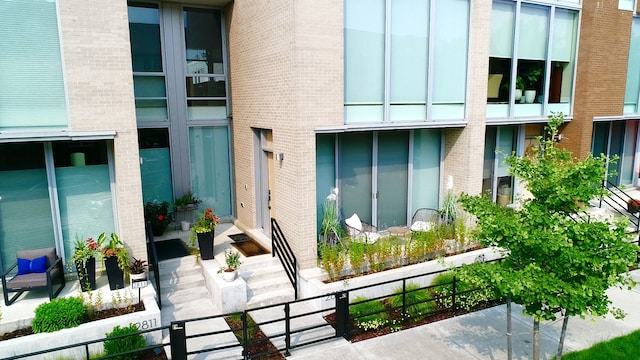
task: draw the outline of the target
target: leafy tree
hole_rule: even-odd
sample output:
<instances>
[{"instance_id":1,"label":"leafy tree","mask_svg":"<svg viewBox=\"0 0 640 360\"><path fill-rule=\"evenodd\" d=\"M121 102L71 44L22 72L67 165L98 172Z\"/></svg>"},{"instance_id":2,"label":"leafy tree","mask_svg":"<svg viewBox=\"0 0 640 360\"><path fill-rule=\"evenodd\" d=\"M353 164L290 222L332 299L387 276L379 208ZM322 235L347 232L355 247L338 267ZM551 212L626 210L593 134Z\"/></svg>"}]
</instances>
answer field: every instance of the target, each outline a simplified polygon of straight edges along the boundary
<instances>
[{"instance_id":1,"label":"leafy tree","mask_svg":"<svg viewBox=\"0 0 640 360\"><path fill-rule=\"evenodd\" d=\"M512 155L506 160L510 167L510 172L524 182L534 198L521 200L521 208L517 210L495 204L485 197L462 194L460 201L464 209L477 217L477 235L483 245L501 248L506 259L498 263L477 263L461 267L458 274L463 278L483 280L493 284L500 295L523 306L523 312L534 318L533 341L533 359L539 360L539 320L553 320L560 312L564 317L557 358L561 357L568 316L601 316L611 312L614 316L623 316L622 310L611 307L611 302L605 292L610 286L631 287L634 283L628 275L628 268L636 259L636 246L630 243L625 222L590 221L588 217L575 217L585 202L605 194L606 190L601 185L606 173L604 156L575 159L568 150L559 148L555 142L559 127L563 121L563 114L553 114L546 128L547 136L537 138L541 145L532 157L517 157Z\"/></svg>"}]
</instances>

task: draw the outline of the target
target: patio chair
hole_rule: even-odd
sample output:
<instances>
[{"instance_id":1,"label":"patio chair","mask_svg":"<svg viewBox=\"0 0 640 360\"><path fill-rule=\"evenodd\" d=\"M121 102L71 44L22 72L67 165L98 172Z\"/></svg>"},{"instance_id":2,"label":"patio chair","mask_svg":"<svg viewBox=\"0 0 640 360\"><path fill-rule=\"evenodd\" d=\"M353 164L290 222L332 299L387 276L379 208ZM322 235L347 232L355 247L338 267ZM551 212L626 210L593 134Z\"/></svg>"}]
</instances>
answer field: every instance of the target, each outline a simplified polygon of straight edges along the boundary
<instances>
[{"instance_id":1,"label":"patio chair","mask_svg":"<svg viewBox=\"0 0 640 360\"><path fill-rule=\"evenodd\" d=\"M38 288L47 288L50 300L56 297L61 291L65 285L65 280L62 259L57 256L55 248L43 248L45 249L25 250L21 250L16 253L17 261L2 276L2 283L5 305L9 306L25 291ZM54 284L60 283L59 287L54 289ZM10 293L17 293L10 298Z\"/></svg>"},{"instance_id":2,"label":"patio chair","mask_svg":"<svg viewBox=\"0 0 640 360\"><path fill-rule=\"evenodd\" d=\"M373 244L378 240L380 236L377 231L376 227L365 222L361 221L357 214L354 213L351 217L345 220L345 224L347 228L348 235L354 240L364 242L368 244Z\"/></svg>"},{"instance_id":3,"label":"patio chair","mask_svg":"<svg viewBox=\"0 0 640 360\"><path fill-rule=\"evenodd\" d=\"M440 222L440 214L438 210L429 208L419 208L412 217L411 226L411 231L427 231Z\"/></svg>"}]
</instances>

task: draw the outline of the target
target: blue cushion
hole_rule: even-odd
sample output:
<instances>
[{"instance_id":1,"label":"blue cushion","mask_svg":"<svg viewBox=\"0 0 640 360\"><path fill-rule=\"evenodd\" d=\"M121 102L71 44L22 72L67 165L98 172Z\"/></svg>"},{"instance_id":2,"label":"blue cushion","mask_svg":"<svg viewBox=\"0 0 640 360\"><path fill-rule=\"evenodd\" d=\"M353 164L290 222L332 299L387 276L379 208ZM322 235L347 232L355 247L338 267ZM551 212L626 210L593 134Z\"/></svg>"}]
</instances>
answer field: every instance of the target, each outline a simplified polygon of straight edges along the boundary
<instances>
[{"instance_id":1,"label":"blue cushion","mask_svg":"<svg viewBox=\"0 0 640 360\"><path fill-rule=\"evenodd\" d=\"M18 258L17 261L18 268L18 272L17 275L21 275L31 273L30 266L31 261L27 259L22 259Z\"/></svg>"},{"instance_id":2,"label":"blue cushion","mask_svg":"<svg viewBox=\"0 0 640 360\"><path fill-rule=\"evenodd\" d=\"M43 257L36 258L32 260L29 267L31 272L34 273L42 273L46 272L47 266L46 268L46 263L47 257L45 256L41 256Z\"/></svg>"}]
</instances>

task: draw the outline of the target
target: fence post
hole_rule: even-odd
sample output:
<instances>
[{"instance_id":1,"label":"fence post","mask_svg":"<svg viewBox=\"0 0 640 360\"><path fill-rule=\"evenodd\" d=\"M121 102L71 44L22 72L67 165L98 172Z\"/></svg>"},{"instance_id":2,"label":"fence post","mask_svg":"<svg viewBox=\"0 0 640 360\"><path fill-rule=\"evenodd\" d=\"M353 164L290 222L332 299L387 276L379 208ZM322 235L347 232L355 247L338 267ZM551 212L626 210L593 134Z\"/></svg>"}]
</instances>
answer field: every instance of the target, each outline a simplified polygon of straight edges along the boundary
<instances>
[{"instance_id":1,"label":"fence post","mask_svg":"<svg viewBox=\"0 0 640 360\"><path fill-rule=\"evenodd\" d=\"M290 356L290 352L289 351L291 344L291 338L290 317L290 305L289 303L285 303L284 311L285 313L285 351L284 355L286 356Z\"/></svg>"},{"instance_id":2,"label":"fence post","mask_svg":"<svg viewBox=\"0 0 640 360\"><path fill-rule=\"evenodd\" d=\"M402 287L403 285L402 292L402 316L404 317L406 314L406 279L403 279Z\"/></svg>"},{"instance_id":3,"label":"fence post","mask_svg":"<svg viewBox=\"0 0 640 360\"><path fill-rule=\"evenodd\" d=\"M242 331L243 335L242 339L242 343L243 351L242 350L243 359L247 360L249 359L248 348L248 329L247 316L247 312L246 310L241 313Z\"/></svg>"},{"instance_id":4,"label":"fence post","mask_svg":"<svg viewBox=\"0 0 640 360\"><path fill-rule=\"evenodd\" d=\"M346 337L348 336L349 304L349 296L348 292L344 291L335 294L336 306L336 337Z\"/></svg>"},{"instance_id":5,"label":"fence post","mask_svg":"<svg viewBox=\"0 0 640 360\"><path fill-rule=\"evenodd\" d=\"M187 360L186 338L185 321L175 321L171 322L170 331L171 356L172 360Z\"/></svg>"},{"instance_id":6,"label":"fence post","mask_svg":"<svg viewBox=\"0 0 640 360\"><path fill-rule=\"evenodd\" d=\"M453 278L452 287L452 310L455 314L457 306L456 305L456 277L454 274Z\"/></svg>"}]
</instances>

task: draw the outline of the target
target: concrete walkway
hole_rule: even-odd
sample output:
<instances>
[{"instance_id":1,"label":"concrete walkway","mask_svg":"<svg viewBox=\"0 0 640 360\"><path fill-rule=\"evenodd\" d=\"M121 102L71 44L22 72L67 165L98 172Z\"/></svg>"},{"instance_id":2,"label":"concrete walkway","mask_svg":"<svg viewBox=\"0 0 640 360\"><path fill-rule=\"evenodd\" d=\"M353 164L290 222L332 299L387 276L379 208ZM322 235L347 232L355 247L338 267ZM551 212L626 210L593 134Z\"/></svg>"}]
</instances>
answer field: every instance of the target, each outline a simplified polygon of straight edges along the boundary
<instances>
[{"instance_id":1,"label":"concrete walkway","mask_svg":"<svg viewBox=\"0 0 640 360\"><path fill-rule=\"evenodd\" d=\"M359 359L486 359L496 360L507 358L506 329L506 306L502 305L477 312L355 343L340 339L293 350L290 359L315 359L322 360L338 358ZM570 318L565 342L564 353L588 348L596 343L627 334L640 328L640 285L631 290L609 289L608 294L614 306L621 308L627 315L623 320L617 320L610 317L583 320L577 317ZM532 352L532 318L523 316L520 306L513 305L513 359L530 359ZM550 359L556 354L562 321L541 323L541 359ZM640 269L631 273L635 281L640 282Z\"/></svg>"}]
</instances>

